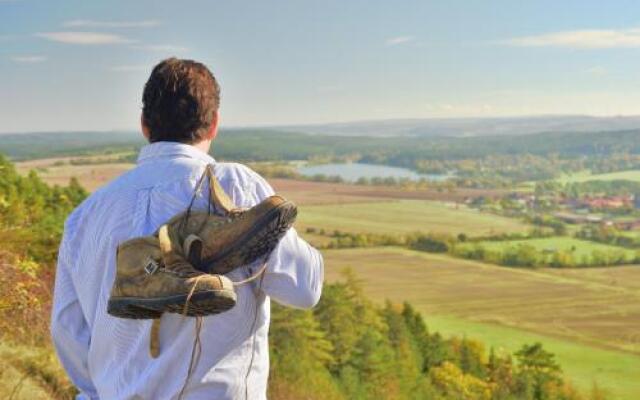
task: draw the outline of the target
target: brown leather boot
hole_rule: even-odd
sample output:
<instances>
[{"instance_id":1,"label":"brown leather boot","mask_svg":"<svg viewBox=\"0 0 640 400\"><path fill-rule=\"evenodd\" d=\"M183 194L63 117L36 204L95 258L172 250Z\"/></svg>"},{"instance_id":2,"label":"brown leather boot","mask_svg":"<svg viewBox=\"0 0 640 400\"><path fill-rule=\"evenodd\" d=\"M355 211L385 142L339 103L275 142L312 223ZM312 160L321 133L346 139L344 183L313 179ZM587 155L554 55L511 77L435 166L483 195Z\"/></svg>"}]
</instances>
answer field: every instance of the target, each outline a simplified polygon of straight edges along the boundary
<instances>
[{"instance_id":1,"label":"brown leather boot","mask_svg":"<svg viewBox=\"0 0 640 400\"><path fill-rule=\"evenodd\" d=\"M116 276L108 304L108 313L114 316L123 318L144 319L159 318L163 312L182 313L189 316L201 316L223 312L233 307L237 301L232 281L223 276L207 274L197 270L185 259L180 243L175 234L170 233L168 228L165 224L156 235L131 239L118 245Z\"/></svg>"},{"instance_id":2,"label":"brown leather boot","mask_svg":"<svg viewBox=\"0 0 640 400\"><path fill-rule=\"evenodd\" d=\"M225 274L237 267L248 264L271 252L293 223L297 215L297 208L293 203L279 196L271 196L252 208L245 210L233 209L224 216L213 215L206 212L191 212L188 216L183 213L171 219L168 223L169 229L177 234L179 242L183 243L183 251L190 263L200 270L208 273Z\"/></svg>"}]
</instances>

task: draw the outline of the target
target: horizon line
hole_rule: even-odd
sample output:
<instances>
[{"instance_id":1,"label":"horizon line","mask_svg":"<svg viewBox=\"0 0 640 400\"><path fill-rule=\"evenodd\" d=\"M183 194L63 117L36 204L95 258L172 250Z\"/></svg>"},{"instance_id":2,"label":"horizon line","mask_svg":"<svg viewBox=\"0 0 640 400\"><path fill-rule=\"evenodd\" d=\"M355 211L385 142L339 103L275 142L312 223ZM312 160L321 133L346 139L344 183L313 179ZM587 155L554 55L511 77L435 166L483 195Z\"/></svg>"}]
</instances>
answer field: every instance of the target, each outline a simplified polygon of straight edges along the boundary
<instances>
[{"instance_id":1,"label":"horizon line","mask_svg":"<svg viewBox=\"0 0 640 400\"><path fill-rule=\"evenodd\" d=\"M427 117L398 117L375 119L359 119L325 122L294 123L274 124L244 124L221 126L219 130L230 129L252 129L261 128L265 129L288 128L308 127L330 125L344 125L364 123L412 121L449 121L472 120L511 120L531 118L574 118L578 117L585 118L601 119L624 118L640 118L640 114L622 114L600 115L575 113L561 114L553 114L547 113L545 114L499 115L491 116ZM0 130L0 135L25 134L77 133L123 133L138 132L139 128L130 128L90 129L66 129L7 131Z\"/></svg>"}]
</instances>

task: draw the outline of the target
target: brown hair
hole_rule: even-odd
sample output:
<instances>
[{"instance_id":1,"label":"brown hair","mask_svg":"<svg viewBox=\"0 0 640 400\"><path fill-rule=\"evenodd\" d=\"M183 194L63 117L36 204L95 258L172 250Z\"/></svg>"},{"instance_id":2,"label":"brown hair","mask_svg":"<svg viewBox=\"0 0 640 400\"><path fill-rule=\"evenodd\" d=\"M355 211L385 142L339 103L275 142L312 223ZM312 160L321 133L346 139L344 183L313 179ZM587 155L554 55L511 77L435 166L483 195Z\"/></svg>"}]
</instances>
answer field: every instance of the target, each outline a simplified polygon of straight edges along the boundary
<instances>
[{"instance_id":1,"label":"brown hair","mask_svg":"<svg viewBox=\"0 0 640 400\"><path fill-rule=\"evenodd\" d=\"M213 74L203 64L190 60L182 60L174 58L168 58L155 66L144 88L142 100L143 106L142 117L150 132L149 142L166 141L180 142L192 144L201 141L209 130L213 121L214 115L219 108L220 92L219 86Z\"/></svg>"}]
</instances>

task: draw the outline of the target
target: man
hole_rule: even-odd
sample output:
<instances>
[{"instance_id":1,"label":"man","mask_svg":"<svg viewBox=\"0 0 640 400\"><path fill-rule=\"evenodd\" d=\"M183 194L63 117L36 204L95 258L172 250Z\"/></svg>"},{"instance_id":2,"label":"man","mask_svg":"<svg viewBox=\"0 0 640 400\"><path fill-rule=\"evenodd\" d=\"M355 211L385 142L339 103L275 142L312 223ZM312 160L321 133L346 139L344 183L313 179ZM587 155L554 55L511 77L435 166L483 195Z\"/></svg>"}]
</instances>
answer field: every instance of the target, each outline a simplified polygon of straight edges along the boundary
<instances>
[{"instance_id":1,"label":"man","mask_svg":"<svg viewBox=\"0 0 640 400\"><path fill-rule=\"evenodd\" d=\"M219 87L213 75L204 65L193 61L172 58L163 61L154 68L143 92L142 132L150 143L141 149L136 167L95 192L68 217L59 253L51 328L53 340L62 364L79 390L81 399L177 399L188 374L190 379L184 394L189 399L266 399L268 371L268 334L271 298L282 304L302 308L311 308L319 301L323 276L323 262L320 253L301 239L293 229L289 230L269 257L264 275L250 284L237 286L237 304L230 310L218 315L205 317L200 335L202 352L192 374L188 373L194 337L195 319L175 314L163 314L160 326L160 354L155 360L149 353L151 320L131 320L115 318L107 314L107 302L115 274L116 247L119 243L134 237L151 234L171 217L187 208L195 187L207 164L214 164L214 172L224 189L239 207L251 207L274 192L267 182L246 166L233 163L219 163L207 154L218 130ZM249 265L235 270L227 276L236 282L252 275L261 265ZM196 208L207 209L206 187L197 198Z\"/></svg>"}]
</instances>

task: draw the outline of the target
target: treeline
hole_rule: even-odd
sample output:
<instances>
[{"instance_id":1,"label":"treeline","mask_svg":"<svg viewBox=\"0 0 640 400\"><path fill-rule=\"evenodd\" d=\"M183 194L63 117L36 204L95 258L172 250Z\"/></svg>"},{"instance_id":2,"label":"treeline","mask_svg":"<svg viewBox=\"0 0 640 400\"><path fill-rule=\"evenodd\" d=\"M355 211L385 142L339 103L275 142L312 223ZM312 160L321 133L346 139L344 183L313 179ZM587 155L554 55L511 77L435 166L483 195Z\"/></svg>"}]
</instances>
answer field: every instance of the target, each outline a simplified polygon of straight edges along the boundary
<instances>
[{"instance_id":1,"label":"treeline","mask_svg":"<svg viewBox=\"0 0 640 400\"><path fill-rule=\"evenodd\" d=\"M535 188L535 193L539 195L562 195L568 197L577 198L588 195L596 196L634 195L640 192L640 182L620 179L621 180L593 180L582 182L574 182L564 183L556 181L537 182Z\"/></svg>"},{"instance_id":2,"label":"treeline","mask_svg":"<svg viewBox=\"0 0 640 400\"><path fill-rule=\"evenodd\" d=\"M421 315L409 304L397 305L387 302L384 307L375 306L363 294L361 285L350 271L346 271L344 282L326 285L319 305L312 311L300 311L273 305L272 310L272 324L270 332L271 369L269 387L269 399L374 399L489 400L515 399L530 400L552 400L605 399L604 394L595 387L590 397L583 396L563 378L562 371L553 354L545 350L539 343L526 345L513 354L487 349L482 342L464 337L444 338L436 332L430 332Z\"/></svg>"},{"instance_id":3,"label":"treeline","mask_svg":"<svg viewBox=\"0 0 640 400\"><path fill-rule=\"evenodd\" d=\"M635 249L640 249L640 233L631 231L629 232L621 231L613 227L598 225L586 225L576 232L576 237L582 239L628 248Z\"/></svg>"},{"instance_id":4,"label":"treeline","mask_svg":"<svg viewBox=\"0 0 640 400\"><path fill-rule=\"evenodd\" d=\"M469 237L463 233L456 235L417 232L403 235L370 233L354 233L335 230L330 232L320 229L308 227L306 233L323 236L331 239L327 242L315 246L326 249L337 249L388 246L398 246L431 253L445 253L456 257L509 267L529 267L534 268L543 267L566 268L626 265L640 263L640 250L631 255L624 248L594 249L589 253L578 256L576 248L542 251L537 247L523 242L512 244L508 242L553 237L556 233L550 230L535 228L527 233L500 234L487 236ZM640 239L620 235L616 236L606 236L602 233L581 231L575 236L578 238L633 248L640 245ZM485 242L503 242L499 246L489 245Z\"/></svg>"},{"instance_id":5,"label":"treeline","mask_svg":"<svg viewBox=\"0 0 640 400\"><path fill-rule=\"evenodd\" d=\"M562 268L611 266L635 264L640 263L640 251L630 257L624 249L610 249L606 250L594 249L590 253L577 256L575 248L559 250L542 251L535 246L525 243L521 243L506 245L498 249L479 243L453 247L451 254L458 257L511 267L547 267Z\"/></svg>"},{"instance_id":6,"label":"treeline","mask_svg":"<svg viewBox=\"0 0 640 400\"><path fill-rule=\"evenodd\" d=\"M119 153L125 151L135 151L145 143L141 133L130 132L46 132L36 133L2 134L0 141L0 152L14 160L20 160L72 155L99 154L106 154Z\"/></svg>"},{"instance_id":7,"label":"treeline","mask_svg":"<svg viewBox=\"0 0 640 400\"><path fill-rule=\"evenodd\" d=\"M306 233L322 236L330 238L328 242L317 247L328 249L334 249L387 246L402 246L417 250L438 253L444 253L448 252L459 244L487 241L495 241L524 240L528 239L550 237L553 233L542 229L534 228L528 232L516 233L505 233L490 235L469 237L463 232L455 236L447 234L415 232L406 234L391 234L369 233L360 232L356 233L337 230L329 231L321 228L307 227Z\"/></svg>"},{"instance_id":8,"label":"treeline","mask_svg":"<svg viewBox=\"0 0 640 400\"><path fill-rule=\"evenodd\" d=\"M327 249L337 249L388 246L400 246L422 251L437 253L445 253L450 251L457 239L449 235L428 234L417 232L403 235L368 233L356 233L344 232L336 230L328 233L321 229L307 228L306 233L315 234L331 238L330 242L316 247ZM460 237L466 237L463 233Z\"/></svg>"},{"instance_id":9,"label":"treeline","mask_svg":"<svg viewBox=\"0 0 640 400\"><path fill-rule=\"evenodd\" d=\"M213 155L220 160L251 161L279 161L312 160L365 162L405 167L419 172L436 173L456 172L456 185L466 187L504 187L515 182L554 179L561 174L589 170L598 173L640 168L640 130L585 133L558 132L524 135L507 135L480 137L374 137L311 135L267 129L224 129L213 146ZM145 143L139 133L63 133L3 135L0 150L16 159L44 157L59 155L98 153L136 150Z\"/></svg>"}]
</instances>

